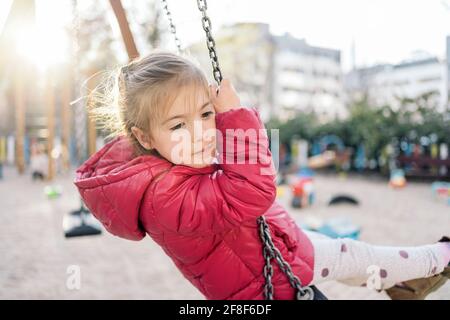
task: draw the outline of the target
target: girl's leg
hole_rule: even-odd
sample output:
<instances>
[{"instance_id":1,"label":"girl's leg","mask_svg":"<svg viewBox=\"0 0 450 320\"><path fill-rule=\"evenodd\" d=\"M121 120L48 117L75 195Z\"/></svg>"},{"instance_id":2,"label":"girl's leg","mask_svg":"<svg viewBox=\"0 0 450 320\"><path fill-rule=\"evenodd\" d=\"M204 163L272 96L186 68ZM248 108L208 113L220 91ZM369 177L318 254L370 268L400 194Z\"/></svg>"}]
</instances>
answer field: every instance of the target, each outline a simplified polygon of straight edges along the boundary
<instances>
[{"instance_id":1,"label":"girl's leg","mask_svg":"<svg viewBox=\"0 0 450 320\"><path fill-rule=\"evenodd\" d=\"M439 273L448 265L450 258L450 242L442 242L434 244L414 247L401 247L377 246L350 239L327 239L315 237L311 237L315 253L314 277L311 284L317 284L324 281L337 280L348 284L362 286L366 285L372 289L386 289L400 282L420 278L429 277Z\"/></svg>"}]
</instances>

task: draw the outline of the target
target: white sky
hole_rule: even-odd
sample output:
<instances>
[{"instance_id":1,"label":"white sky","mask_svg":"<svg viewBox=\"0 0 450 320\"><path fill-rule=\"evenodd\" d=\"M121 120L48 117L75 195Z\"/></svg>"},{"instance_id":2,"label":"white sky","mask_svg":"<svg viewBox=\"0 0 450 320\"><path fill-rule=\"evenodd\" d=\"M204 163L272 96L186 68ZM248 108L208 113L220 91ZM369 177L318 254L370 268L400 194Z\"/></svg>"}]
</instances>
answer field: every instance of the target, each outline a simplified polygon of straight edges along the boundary
<instances>
[{"instance_id":1,"label":"white sky","mask_svg":"<svg viewBox=\"0 0 450 320\"><path fill-rule=\"evenodd\" d=\"M246 21L269 23L273 32L277 34L288 32L299 38L305 38L309 44L342 50L342 61L344 69L351 67L351 46L354 39L357 65L371 65L381 61L395 63L408 57L413 51L422 50L443 58L445 54L445 37L450 34L450 0L298 0L208 0L208 12L213 24L213 33L223 24ZM195 0L167 0L181 40L185 43L201 40L203 41L204 33L201 27L200 17ZM62 19L69 11L62 8L63 1L47 0L39 0L38 5L49 19ZM5 17L11 0L0 0L0 31Z\"/></svg>"}]
</instances>

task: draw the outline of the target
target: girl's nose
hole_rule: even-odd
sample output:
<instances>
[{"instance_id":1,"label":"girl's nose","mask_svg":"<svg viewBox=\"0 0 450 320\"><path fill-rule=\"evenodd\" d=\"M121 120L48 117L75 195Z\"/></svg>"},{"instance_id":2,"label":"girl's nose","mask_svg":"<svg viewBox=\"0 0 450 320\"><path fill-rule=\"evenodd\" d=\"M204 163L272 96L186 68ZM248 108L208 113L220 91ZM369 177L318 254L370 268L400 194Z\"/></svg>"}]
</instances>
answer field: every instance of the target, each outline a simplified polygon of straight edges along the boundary
<instances>
[{"instance_id":1,"label":"girl's nose","mask_svg":"<svg viewBox=\"0 0 450 320\"><path fill-rule=\"evenodd\" d=\"M191 132L192 136L192 139L193 143L199 143L203 140L204 130L203 126L201 121L197 121L196 119L193 124L193 128Z\"/></svg>"},{"instance_id":2,"label":"girl's nose","mask_svg":"<svg viewBox=\"0 0 450 320\"><path fill-rule=\"evenodd\" d=\"M195 142L192 148L192 152L193 154L201 152L205 146L202 142L203 141L200 141L196 143Z\"/></svg>"}]
</instances>

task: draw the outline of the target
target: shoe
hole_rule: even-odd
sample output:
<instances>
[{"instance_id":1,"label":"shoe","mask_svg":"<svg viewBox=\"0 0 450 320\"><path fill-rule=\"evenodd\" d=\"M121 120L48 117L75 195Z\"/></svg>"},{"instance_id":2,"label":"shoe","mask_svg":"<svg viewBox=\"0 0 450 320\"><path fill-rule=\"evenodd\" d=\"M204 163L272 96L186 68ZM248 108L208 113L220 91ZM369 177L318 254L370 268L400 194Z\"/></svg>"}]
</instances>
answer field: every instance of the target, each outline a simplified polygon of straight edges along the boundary
<instances>
[{"instance_id":1,"label":"shoe","mask_svg":"<svg viewBox=\"0 0 450 320\"><path fill-rule=\"evenodd\" d=\"M448 277L439 274L428 278L423 278L406 281L385 290L389 297L393 300L423 300L431 293L436 291L445 284L448 279ZM450 274L450 268L447 267L448 270Z\"/></svg>"},{"instance_id":2,"label":"shoe","mask_svg":"<svg viewBox=\"0 0 450 320\"><path fill-rule=\"evenodd\" d=\"M450 279L450 262L447 267L446 266L441 274L449 279ZM450 238L446 236L444 236L437 242L450 242Z\"/></svg>"},{"instance_id":3,"label":"shoe","mask_svg":"<svg viewBox=\"0 0 450 320\"><path fill-rule=\"evenodd\" d=\"M393 300L423 300L431 293L436 291L445 284L445 283L450 277L450 264L439 274L426 278L422 278L405 281L390 288L385 290L389 297ZM445 236L437 242L450 242L450 238Z\"/></svg>"}]
</instances>

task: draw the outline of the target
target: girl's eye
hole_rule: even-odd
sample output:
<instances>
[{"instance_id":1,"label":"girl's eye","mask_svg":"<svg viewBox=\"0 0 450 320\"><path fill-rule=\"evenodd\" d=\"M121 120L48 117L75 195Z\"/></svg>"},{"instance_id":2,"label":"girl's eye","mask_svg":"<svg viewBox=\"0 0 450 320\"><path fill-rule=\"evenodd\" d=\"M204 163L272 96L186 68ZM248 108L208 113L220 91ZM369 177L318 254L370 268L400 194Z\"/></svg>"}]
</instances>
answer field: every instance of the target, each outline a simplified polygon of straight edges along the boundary
<instances>
[{"instance_id":1,"label":"girl's eye","mask_svg":"<svg viewBox=\"0 0 450 320\"><path fill-rule=\"evenodd\" d=\"M170 130L174 131L175 130L180 129L183 125L183 123L181 123L171 128Z\"/></svg>"},{"instance_id":2,"label":"girl's eye","mask_svg":"<svg viewBox=\"0 0 450 320\"><path fill-rule=\"evenodd\" d=\"M209 111L202 114L203 119L204 118L207 118L214 113L211 111Z\"/></svg>"}]
</instances>

